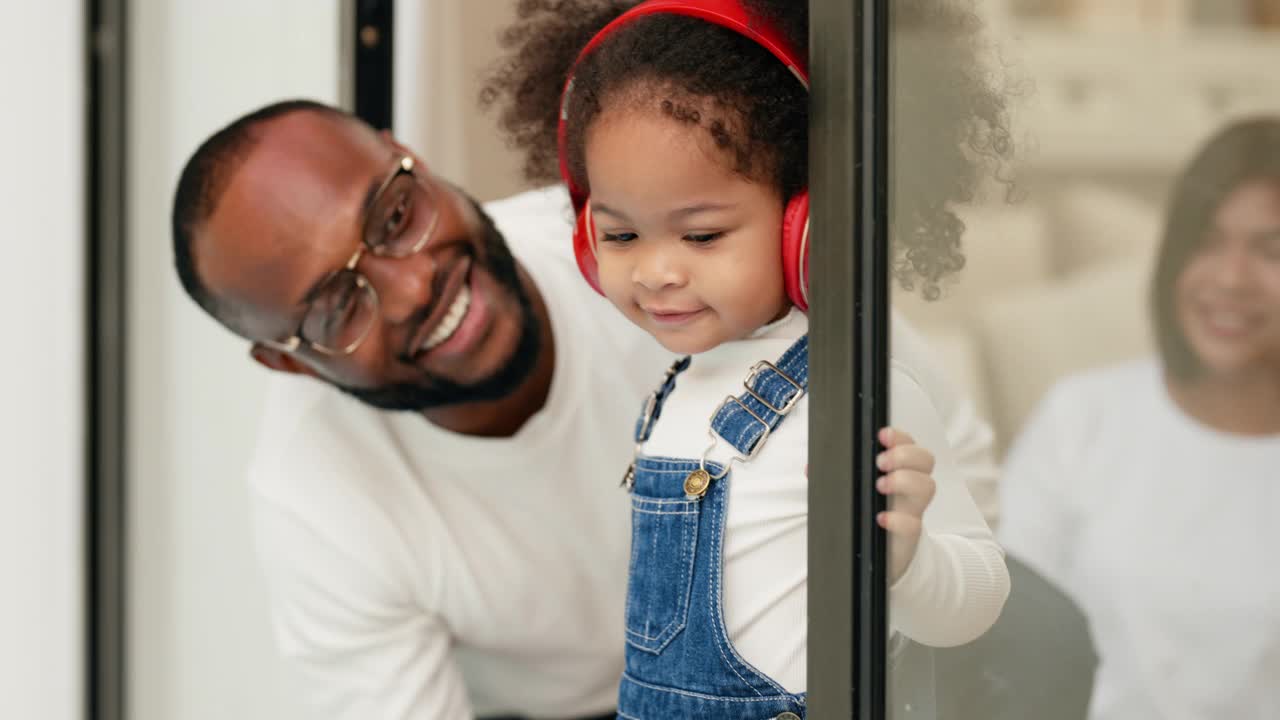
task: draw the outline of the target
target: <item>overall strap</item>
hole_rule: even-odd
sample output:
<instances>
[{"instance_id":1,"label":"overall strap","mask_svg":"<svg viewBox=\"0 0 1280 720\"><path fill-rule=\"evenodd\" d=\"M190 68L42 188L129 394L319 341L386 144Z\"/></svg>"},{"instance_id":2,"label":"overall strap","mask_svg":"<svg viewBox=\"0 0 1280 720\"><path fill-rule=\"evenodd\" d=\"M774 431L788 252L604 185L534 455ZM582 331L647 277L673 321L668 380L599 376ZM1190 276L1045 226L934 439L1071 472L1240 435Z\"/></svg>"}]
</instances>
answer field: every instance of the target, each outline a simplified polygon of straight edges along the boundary
<instances>
[{"instance_id":1,"label":"overall strap","mask_svg":"<svg viewBox=\"0 0 1280 720\"><path fill-rule=\"evenodd\" d=\"M691 356L685 356L676 360L666 371L662 384L644 400L640 417L637 420L634 431L635 449L633 459L624 473L620 486L630 492L634 485L636 462L640 454L642 444L647 441L660 414L665 401L675 387L676 377L690 366Z\"/></svg>"},{"instance_id":2,"label":"overall strap","mask_svg":"<svg viewBox=\"0 0 1280 720\"><path fill-rule=\"evenodd\" d=\"M745 462L752 459L761 449L774 429L781 423L807 391L808 367L808 339L807 334L795 341L775 363L764 361L756 363L751 369L743 383L745 390L740 396L727 396L712 416L711 430L735 448Z\"/></svg>"},{"instance_id":3,"label":"overall strap","mask_svg":"<svg viewBox=\"0 0 1280 720\"><path fill-rule=\"evenodd\" d=\"M666 371L664 379L659 388L647 396L642 406L642 412L635 425L634 437L636 444L642 444L648 440L664 405L665 401L675 387L676 377L690 366L691 360L689 355L676 360Z\"/></svg>"}]
</instances>

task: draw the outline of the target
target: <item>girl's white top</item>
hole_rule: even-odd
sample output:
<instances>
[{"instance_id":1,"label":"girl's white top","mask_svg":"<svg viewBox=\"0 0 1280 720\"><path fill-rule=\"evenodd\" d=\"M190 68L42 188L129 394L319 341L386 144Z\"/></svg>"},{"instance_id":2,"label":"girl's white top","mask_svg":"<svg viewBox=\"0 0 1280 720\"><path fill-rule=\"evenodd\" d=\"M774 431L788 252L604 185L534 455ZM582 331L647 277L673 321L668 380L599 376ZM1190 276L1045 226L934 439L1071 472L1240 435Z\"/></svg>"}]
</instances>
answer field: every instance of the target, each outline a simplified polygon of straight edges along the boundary
<instances>
[{"instance_id":1,"label":"girl's white top","mask_svg":"<svg viewBox=\"0 0 1280 720\"><path fill-rule=\"evenodd\" d=\"M735 463L730 478L724 545L723 607L728 635L741 657L793 693L806 689L808 398L807 394L769 438L755 460ZM925 530L915 557L904 576L890 589L890 619L893 630L928 646L948 646L966 643L984 633L998 617L1010 587L1002 552L972 497L949 443L944 410L957 404L948 387L925 388L913 367L928 364L918 338L894 335L891 351L891 423L911 433L918 443L936 456L937 494L924 516ZM739 395L750 367L759 360L775 362L794 341L808 331L807 316L795 310L785 318L740 341L731 342L694 357L690 368L682 373L643 452L649 455L698 458L710 442L707 431L712 414L727 395ZM721 439L708 457L725 463L736 452ZM875 478L856 478L855 482L874 482ZM939 379L926 373L930 385ZM974 476L987 472L983 465Z\"/></svg>"}]
</instances>

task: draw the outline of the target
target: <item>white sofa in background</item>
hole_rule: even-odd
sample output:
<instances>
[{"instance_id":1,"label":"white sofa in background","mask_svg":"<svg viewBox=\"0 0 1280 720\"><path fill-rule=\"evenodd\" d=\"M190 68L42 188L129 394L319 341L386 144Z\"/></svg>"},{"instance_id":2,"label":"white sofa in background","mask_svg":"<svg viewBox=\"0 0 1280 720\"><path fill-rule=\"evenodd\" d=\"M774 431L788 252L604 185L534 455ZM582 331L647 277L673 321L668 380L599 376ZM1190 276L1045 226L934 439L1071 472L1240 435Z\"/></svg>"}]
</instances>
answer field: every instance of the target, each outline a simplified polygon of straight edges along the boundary
<instances>
[{"instance_id":1,"label":"white sofa in background","mask_svg":"<svg viewBox=\"0 0 1280 720\"><path fill-rule=\"evenodd\" d=\"M930 303L898 289L893 296L894 307L920 329L956 382L971 394L977 407L995 428L998 449L1002 454L1030 412L1053 383L1067 374L1136 357L1152 350L1152 339L1146 301L1159 226L1160 210L1152 204L1120 191L1096 184L1075 184L1036 202L964 210L966 267L955 280L945 285L942 299Z\"/></svg>"}]
</instances>

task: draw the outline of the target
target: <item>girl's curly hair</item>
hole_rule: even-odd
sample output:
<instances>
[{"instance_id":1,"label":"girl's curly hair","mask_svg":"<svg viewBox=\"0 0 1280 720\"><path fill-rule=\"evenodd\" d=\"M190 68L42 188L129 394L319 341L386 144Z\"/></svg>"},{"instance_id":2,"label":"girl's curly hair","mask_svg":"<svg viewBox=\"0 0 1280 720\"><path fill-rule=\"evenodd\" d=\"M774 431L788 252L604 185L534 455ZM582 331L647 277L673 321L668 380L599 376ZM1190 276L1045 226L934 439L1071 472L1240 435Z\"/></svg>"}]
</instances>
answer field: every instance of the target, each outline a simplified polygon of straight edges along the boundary
<instances>
[{"instance_id":1,"label":"girl's curly hair","mask_svg":"<svg viewBox=\"0 0 1280 720\"><path fill-rule=\"evenodd\" d=\"M982 23L972 9L952 0L894 0L890 5L895 41L891 43L893 83L891 102L893 273L906 290L919 285L926 299L939 296L938 280L964 267L960 244L964 228L953 205L971 201L987 172L1005 183L1003 169L1013 156L1004 92L980 61ZM677 15L650 15L619 30L578 64L567 110L568 164L576 185L589 189L583 156L586 132L607 103L625 102L657 108L676 121L703 128L739 174L752 180L773 184L784 199L808 185L808 92L774 56L748 38L707 22ZM638 2L634 0L518 0L515 20L499 37L504 54L481 90L481 107L499 109L499 125L513 147L523 152L525 176L536 182L560 180L557 135L562 87L581 49L605 25ZM750 12L775 24L800 53L808 50L808 4L806 0L741 0Z\"/></svg>"}]
</instances>

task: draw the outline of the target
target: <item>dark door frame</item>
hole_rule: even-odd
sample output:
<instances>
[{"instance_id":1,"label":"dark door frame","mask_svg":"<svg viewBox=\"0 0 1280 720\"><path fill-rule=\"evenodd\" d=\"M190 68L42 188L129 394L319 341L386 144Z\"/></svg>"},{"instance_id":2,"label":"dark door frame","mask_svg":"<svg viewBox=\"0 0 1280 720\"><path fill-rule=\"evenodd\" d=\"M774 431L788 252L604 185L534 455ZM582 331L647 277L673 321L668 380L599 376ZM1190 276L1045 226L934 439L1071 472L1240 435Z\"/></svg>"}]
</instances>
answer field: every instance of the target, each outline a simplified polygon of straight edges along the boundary
<instances>
[{"instance_id":1,"label":"dark door frame","mask_svg":"<svg viewBox=\"0 0 1280 720\"><path fill-rule=\"evenodd\" d=\"M126 390L127 303L126 208L128 17L128 0L86 0L83 59L87 81L85 186L86 206L85 241L86 245L85 476L84 534L85 542L85 717L89 720L126 720L127 658L127 491L125 459L127 435Z\"/></svg>"},{"instance_id":2,"label":"dark door frame","mask_svg":"<svg viewBox=\"0 0 1280 720\"><path fill-rule=\"evenodd\" d=\"M350 108L355 114L377 129L392 129L394 114L394 0L354 0L354 18L351 26L354 36L346 46L354 49L351 54L352 104Z\"/></svg>"},{"instance_id":3,"label":"dark door frame","mask_svg":"<svg viewBox=\"0 0 1280 720\"><path fill-rule=\"evenodd\" d=\"M874 490L876 433L888 420L888 209L888 0L810 0L811 77L810 171L812 262L810 402L808 710L814 718L884 719L886 711L887 585L884 533L874 520L885 507L885 498Z\"/></svg>"}]
</instances>

